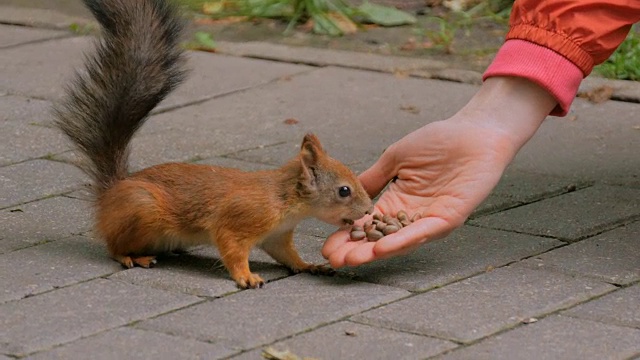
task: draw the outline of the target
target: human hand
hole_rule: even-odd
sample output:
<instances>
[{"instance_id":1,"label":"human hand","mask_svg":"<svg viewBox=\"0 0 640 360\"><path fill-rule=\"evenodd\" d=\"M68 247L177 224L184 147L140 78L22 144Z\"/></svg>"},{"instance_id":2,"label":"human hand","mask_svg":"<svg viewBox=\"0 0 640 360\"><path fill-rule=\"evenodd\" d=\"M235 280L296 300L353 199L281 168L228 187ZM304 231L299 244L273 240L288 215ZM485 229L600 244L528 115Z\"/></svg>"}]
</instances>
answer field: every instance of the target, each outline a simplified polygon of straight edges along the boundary
<instances>
[{"instance_id":1,"label":"human hand","mask_svg":"<svg viewBox=\"0 0 640 360\"><path fill-rule=\"evenodd\" d=\"M330 236L323 247L323 256L328 259L333 267L352 266L407 253L427 242L445 237L464 222L473 211L489 194L498 182L505 169L519 150L533 134L555 104L555 100L545 91L526 80L508 78L503 82L487 80L486 84L464 109L447 120L431 123L409 134L388 148L374 165L359 177L370 196L375 197L388 185L385 191L375 205L376 212L393 216L400 210L404 210L411 216L416 213L422 214L421 219L375 242L350 240L348 230L340 230ZM516 106L524 118L521 122L512 120L513 110L512 106ZM500 105L487 100L507 101L509 111L502 111ZM370 216L359 220L356 224L362 225ZM513 86L519 86L519 91L513 92ZM499 91L506 92L496 99Z\"/></svg>"}]
</instances>

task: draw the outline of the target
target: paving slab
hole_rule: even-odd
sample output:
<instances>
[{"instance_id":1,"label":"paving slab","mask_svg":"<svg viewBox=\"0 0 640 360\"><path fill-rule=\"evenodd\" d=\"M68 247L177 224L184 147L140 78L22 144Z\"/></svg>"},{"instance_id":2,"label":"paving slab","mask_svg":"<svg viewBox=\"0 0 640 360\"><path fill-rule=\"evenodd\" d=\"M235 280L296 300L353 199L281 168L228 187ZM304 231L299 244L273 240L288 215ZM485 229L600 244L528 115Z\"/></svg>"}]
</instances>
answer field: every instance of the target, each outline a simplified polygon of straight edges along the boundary
<instances>
[{"instance_id":1,"label":"paving slab","mask_svg":"<svg viewBox=\"0 0 640 360\"><path fill-rule=\"evenodd\" d=\"M437 287L521 260L523 258L544 252L555 247L562 245L562 242L551 239L479 228L468 226L464 226L444 239L429 243L408 255L379 261L340 271L347 274L351 274L359 280L399 287L412 291L423 291Z\"/></svg>"},{"instance_id":2,"label":"paving slab","mask_svg":"<svg viewBox=\"0 0 640 360\"><path fill-rule=\"evenodd\" d=\"M334 321L377 305L386 303L408 295L406 291L384 286L355 282L339 278L301 274L267 284L264 288L244 291L142 322L138 326L143 328L215 343L223 343L235 349L248 349L266 344L313 328L320 324ZM223 318L232 319L233 326L216 320Z\"/></svg>"},{"instance_id":3,"label":"paving slab","mask_svg":"<svg viewBox=\"0 0 640 360\"><path fill-rule=\"evenodd\" d=\"M640 143L640 108L637 104L614 101L594 104L582 99L577 99L573 102L571 115L563 118L549 117L542 125L537 133L522 149L512 164L515 169L576 179L605 182L609 184L631 186L640 188L640 160L637 156L638 143Z\"/></svg>"},{"instance_id":4,"label":"paving slab","mask_svg":"<svg viewBox=\"0 0 640 360\"><path fill-rule=\"evenodd\" d=\"M62 134L52 129L38 125L5 122L0 124L0 167L11 164L38 158L49 157L53 155L68 150L69 147Z\"/></svg>"},{"instance_id":5,"label":"paving slab","mask_svg":"<svg viewBox=\"0 0 640 360\"><path fill-rule=\"evenodd\" d=\"M184 307L201 300L197 297L181 294L171 293L155 289L139 287L121 282L102 279L95 280L56 290L17 301L0 304L0 353L15 356L22 356L72 341L139 320Z\"/></svg>"},{"instance_id":6,"label":"paving slab","mask_svg":"<svg viewBox=\"0 0 640 360\"><path fill-rule=\"evenodd\" d=\"M640 190L613 186L598 185L541 201L472 220L470 224L498 229L552 237L566 241L573 242L615 227L640 217Z\"/></svg>"},{"instance_id":7,"label":"paving slab","mask_svg":"<svg viewBox=\"0 0 640 360\"><path fill-rule=\"evenodd\" d=\"M607 323L622 326L633 327L640 330L640 283L632 286L615 291L600 298L577 306L562 313L565 315Z\"/></svg>"},{"instance_id":8,"label":"paving slab","mask_svg":"<svg viewBox=\"0 0 640 360\"><path fill-rule=\"evenodd\" d=\"M331 49L319 49L310 47L292 46L261 42L231 42L219 41L217 48L220 52L237 56L244 56L288 62L310 64L317 66L337 65L347 67L389 72L406 72L414 70L420 70L424 72L441 70L449 67L445 62L424 58L416 58L396 56L390 56L374 54Z\"/></svg>"},{"instance_id":9,"label":"paving slab","mask_svg":"<svg viewBox=\"0 0 640 360\"><path fill-rule=\"evenodd\" d=\"M152 269L135 268L120 272L111 276L112 279L116 279L139 285L144 285L166 290L177 291L199 296L219 297L239 290L230 278L227 271L221 262L219 253L214 246L200 246L190 249L188 253L172 256L159 257L157 265ZM250 254L250 266L252 271L257 273L268 282L292 275L288 269L274 260L264 252L255 247ZM302 234L294 233L294 240L299 253L303 260L317 264L325 264L328 262L321 256L321 248L326 239Z\"/></svg>"},{"instance_id":10,"label":"paving slab","mask_svg":"<svg viewBox=\"0 0 640 360\"><path fill-rule=\"evenodd\" d=\"M5 209L0 211L0 226L3 230L0 243L0 254L45 242L59 239L87 231L91 228L91 210L86 202L63 197L55 197Z\"/></svg>"},{"instance_id":11,"label":"paving slab","mask_svg":"<svg viewBox=\"0 0 640 360\"><path fill-rule=\"evenodd\" d=\"M40 100L22 96L16 96L2 93L3 89L0 89L0 122L3 123L7 122L23 124L28 124L50 126L51 122L51 110L52 104L50 101Z\"/></svg>"},{"instance_id":12,"label":"paving slab","mask_svg":"<svg viewBox=\"0 0 640 360\"><path fill-rule=\"evenodd\" d=\"M3 0L3 4L0 7L0 22L10 24L15 24L36 27L52 28L64 30L68 30L70 25L75 24L84 25L90 23L87 18L89 16L81 16L75 11L69 14L58 11L55 6L60 4L56 2L47 2L50 4L42 8L34 8L19 6L25 5L25 1L15 0ZM68 1L65 5L65 10L69 10L69 4L76 3L74 8L83 8L75 1Z\"/></svg>"},{"instance_id":13,"label":"paving slab","mask_svg":"<svg viewBox=\"0 0 640 360\"><path fill-rule=\"evenodd\" d=\"M30 28L22 26L15 26L0 24L0 49L7 47L55 38L69 36L68 32L39 29ZM0 10L5 7L0 6Z\"/></svg>"},{"instance_id":14,"label":"paving slab","mask_svg":"<svg viewBox=\"0 0 640 360\"><path fill-rule=\"evenodd\" d=\"M433 338L364 325L346 321L342 321L269 345L273 349L280 351L289 351L301 358L324 359L368 359L373 360L400 359L424 359L457 347L455 343ZM231 358L235 360L243 360L260 359L263 348Z\"/></svg>"},{"instance_id":15,"label":"paving slab","mask_svg":"<svg viewBox=\"0 0 640 360\"><path fill-rule=\"evenodd\" d=\"M400 79L388 74L328 67L316 70L263 86L155 116L141 129L141 135L174 128L179 124L182 131L215 132L209 144L201 144L196 147L207 146L211 153L229 155L239 151L264 147L281 143L292 143L291 147L281 146L281 164L295 155L294 148L298 146L307 132L315 133L331 156L348 164L373 162L388 145L430 121L441 120L451 115L471 97L477 87L464 84L453 84L435 80ZM401 109L406 106L418 106L421 112L421 116ZM288 119L297 119L298 123L290 126L284 122ZM256 161L256 157L246 158L238 157L242 160ZM355 138L376 140L356 141ZM166 141L160 138L156 144Z\"/></svg>"},{"instance_id":16,"label":"paving slab","mask_svg":"<svg viewBox=\"0 0 640 360\"><path fill-rule=\"evenodd\" d=\"M638 81L620 80L616 80L599 77L593 74L583 80L579 87L578 96L587 93L595 91L603 87L609 87L613 89L612 99L615 100L626 101L634 103L640 102L640 84Z\"/></svg>"},{"instance_id":17,"label":"paving slab","mask_svg":"<svg viewBox=\"0 0 640 360\"><path fill-rule=\"evenodd\" d=\"M212 344L160 333L127 327L123 327L105 332L94 336L78 340L51 350L42 352L25 358L31 360L60 359L79 359L89 355L92 360L135 359L143 360L150 359L160 360L165 359L219 359L233 355L233 351L219 344Z\"/></svg>"},{"instance_id":18,"label":"paving slab","mask_svg":"<svg viewBox=\"0 0 640 360\"><path fill-rule=\"evenodd\" d=\"M547 198L556 196L574 191L590 186L593 183L573 178L564 178L553 176L531 173L521 172L510 168L505 171L500 181L486 200L481 204L477 208L470 217L472 219L477 217L534 202Z\"/></svg>"},{"instance_id":19,"label":"paving slab","mask_svg":"<svg viewBox=\"0 0 640 360\"><path fill-rule=\"evenodd\" d=\"M640 249L640 222L636 222L604 233L592 238L533 257L524 261L523 264L538 268L557 271L585 276L591 276L613 284L626 285L640 280L640 257L638 257L638 249Z\"/></svg>"},{"instance_id":20,"label":"paving slab","mask_svg":"<svg viewBox=\"0 0 640 360\"><path fill-rule=\"evenodd\" d=\"M10 93L43 99L58 100L64 96L63 88L71 80L74 69L79 69L83 62L83 53L93 50L93 37L86 36L60 39L3 50L0 54L0 60L6 68L0 80L0 88ZM174 107L267 83L285 76L290 76L310 70L307 66L252 60L198 52L187 52L188 59L187 67L195 70L190 72L188 79L162 103L159 109ZM46 58L41 55L47 53Z\"/></svg>"},{"instance_id":21,"label":"paving slab","mask_svg":"<svg viewBox=\"0 0 640 360\"><path fill-rule=\"evenodd\" d=\"M149 286L155 288L199 296L218 297L238 291L236 284L231 278L218 257L203 256L201 252L197 252L168 257L158 257L158 264L152 269L134 268L114 274L110 278L128 282L133 284ZM281 266L251 261L250 266L252 272L257 273L267 282L290 275L288 270Z\"/></svg>"},{"instance_id":22,"label":"paving slab","mask_svg":"<svg viewBox=\"0 0 640 360\"><path fill-rule=\"evenodd\" d=\"M554 359L572 360L629 359L640 352L640 330L629 329L601 323L561 316L554 315L536 322L496 336L437 358L441 360L468 359L480 360L485 359L497 360Z\"/></svg>"},{"instance_id":23,"label":"paving slab","mask_svg":"<svg viewBox=\"0 0 640 360\"><path fill-rule=\"evenodd\" d=\"M51 102L16 96L6 95L0 97L0 167L10 164L36 158L45 157L68 150L70 147L66 140L61 133L47 126L51 120Z\"/></svg>"},{"instance_id":24,"label":"paving slab","mask_svg":"<svg viewBox=\"0 0 640 360\"><path fill-rule=\"evenodd\" d=\"M160 110L200 101L266 84L275 81L292 77L313 70L313 68L308 66L277 62L261 61L203 52L190 51L186 53L188 58L187 68L191 70L186 81L159 106L157 110Z\"/></svg>"},{"instance_id":25,"label":"paving slab","mask_svg":"<svg viewBox=\"0 0 640 360\"><path fill-rule=\"evenodd\" d=\"M66 192L80 186L84 180L84 174L74 166L57 162L45 160L33 160L0 168L0 183L2 183L2 190L0 193L0 208L4 208L30 201L46 198Z\"/></svg>"},{"instance_id":26,"label":"paving slab","mask_svg":"<svg viewBox=\"0 0 640 360\"><path fill-rule=\"evenodd\" d=\"M573 305L613 290L614 286L591 279L570 276L518 266L508 266L393 303L352 317L357 322L467 343L471 342L517 325L521 322L532 317L538 317Z\"/></svg>"},{"instance_id":27,"label":"paving slab","mask_svg":"<svg viewBox=\"0 0 640 360\"><path fill-rule=\"evenodd\" d=\"M104 245L86 237L76 236L0 255L0 273L5 274L0 280L0 303L12 300L16 300L61 287L103 276L122 270L122 266L111 259L108 255Z\"/></svg>"}]
</instances>

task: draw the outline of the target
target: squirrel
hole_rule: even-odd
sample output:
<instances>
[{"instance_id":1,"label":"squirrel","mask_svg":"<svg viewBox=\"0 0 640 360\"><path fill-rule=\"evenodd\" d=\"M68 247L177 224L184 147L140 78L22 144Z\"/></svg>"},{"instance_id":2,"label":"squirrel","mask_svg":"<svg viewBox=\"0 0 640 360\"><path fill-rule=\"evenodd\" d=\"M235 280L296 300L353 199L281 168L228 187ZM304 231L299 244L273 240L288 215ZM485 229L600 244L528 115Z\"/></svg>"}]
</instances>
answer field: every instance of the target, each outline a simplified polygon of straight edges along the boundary
<instances>
[{"instance_id":1,"label":"squirrel","mask_svg":"<svg viewBox=\"0 0 640 360\"><path fill-rule=\"evenodd\" d=\"M102 34L94 52L86 57L84 71L76 73L62 101L54 107L54 125L71 140L81 160L75 164L91 178L97 234L105 240L110 256L127 268L154 266L157 255L204 244L217 246L224 266L240 288L263 287L264 279L250 271L248 259L251 249L257 246L292 271L329 274L334 271L326 265L315 265L303 261L294 246L293 233L295 226L305 218L313 217L336 226L348 225L373 211L372 201L354 173L345 165L327 154L316 136L308 134L304 137L298 154L278 169L249 172L230 168L188 163L167 163L150 167L130 174L128 168L130 141L149 116L150 111L186 78L184 51L179 44L184 25L174 4L164 0L82 0L101 25Z\"/></svg>"}]
</instances>

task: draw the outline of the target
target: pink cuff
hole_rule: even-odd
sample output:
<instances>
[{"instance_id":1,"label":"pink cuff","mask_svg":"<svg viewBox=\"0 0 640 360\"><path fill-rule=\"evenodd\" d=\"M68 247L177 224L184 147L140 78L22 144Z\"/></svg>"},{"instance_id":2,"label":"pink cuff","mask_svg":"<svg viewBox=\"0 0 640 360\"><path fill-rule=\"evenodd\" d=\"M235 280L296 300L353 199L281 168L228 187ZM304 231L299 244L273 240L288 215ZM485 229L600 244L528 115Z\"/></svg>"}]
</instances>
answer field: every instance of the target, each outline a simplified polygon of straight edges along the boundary
<instances>
[{"instance_id":1,"label":"pink cuff","mask_svg":"<svg viewBox=\"0 0 640 360\"><path fill-rule=\"evenodd\" d=\"M483 80L494 76L507 76L522 77L534 82L545 89L555 97L558 104L549 115L565 116L568 112L571 105L577 93L580 84L584 76L580 68L561 55L550 49L524 40L512 39L506 41L500 49L492 63L484 73Z\"/></svg>"}]
</instances>

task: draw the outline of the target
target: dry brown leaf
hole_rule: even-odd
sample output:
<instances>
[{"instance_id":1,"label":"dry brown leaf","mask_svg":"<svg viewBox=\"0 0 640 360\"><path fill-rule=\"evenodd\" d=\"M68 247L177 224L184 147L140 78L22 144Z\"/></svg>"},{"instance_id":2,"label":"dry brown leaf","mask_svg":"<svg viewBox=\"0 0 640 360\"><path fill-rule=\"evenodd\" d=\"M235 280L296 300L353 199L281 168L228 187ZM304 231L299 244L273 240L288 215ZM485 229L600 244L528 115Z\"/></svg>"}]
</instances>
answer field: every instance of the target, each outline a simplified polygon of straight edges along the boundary
<instances>
[{"instance_id":1,"label":"dry brown leaf","mask_svg":"<svg viewBox=\"0 0 640 360\"><path fill-rule=\"evenodd\" d=\"M300 122L296 119L292 118L287 118L289 119L284 120L284 124L289 125L294 125L299 123Z\"/></svg>"},{"instance_id":2,"label":"dry brown leaf","mask_svg":"<svg viewBox=\"0 0 640 360\"><path fill-rule=\"evenodd\" d=\"M614 91L613 87L606 85L601 86L585 92L582 92L578 94L579 97L587 99L593 103L601 103L611 99Z\"/></svg>"},{"instance_id":3,"label":"dry brown leaf","mask_svg":"<svg viewBox=\"0 0 640 360\"><path fill-rule=\"evenodd\" d=\"M202 4L202 12L205 14L209 15L213 15L221 13L225 8L225 1L223 0L219 0L217 1L207 2Z\"/></svg>"},{"instance_id":4,"label":"dry brown leaf","mask_svg":"<svg viewBox=\"0 0 640 360\"><path fill-rule=\"evenodd\" d=\"M351 34L357 32L358 29L356 24L352 20L345 16L339 13L333 12L329 12L327 15L340 29L344 34Z\"/></svg>"},{"instance_id":5,"label":"dry brown leaf","mask_svg":"<svg viewBox=\"0 0 640 360\"><path fill-rule=\"evenodd\" d=\"M414 114L418 114L420 113L420 109L417 107L413 105L402 105L401 107L400 105L400 110L401 110Z\"/></svg>"}]
</instances>

